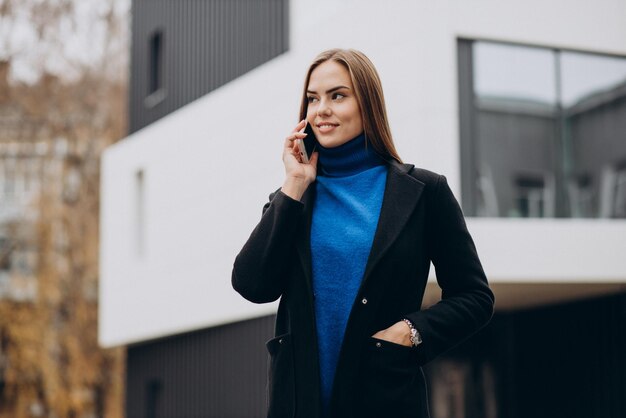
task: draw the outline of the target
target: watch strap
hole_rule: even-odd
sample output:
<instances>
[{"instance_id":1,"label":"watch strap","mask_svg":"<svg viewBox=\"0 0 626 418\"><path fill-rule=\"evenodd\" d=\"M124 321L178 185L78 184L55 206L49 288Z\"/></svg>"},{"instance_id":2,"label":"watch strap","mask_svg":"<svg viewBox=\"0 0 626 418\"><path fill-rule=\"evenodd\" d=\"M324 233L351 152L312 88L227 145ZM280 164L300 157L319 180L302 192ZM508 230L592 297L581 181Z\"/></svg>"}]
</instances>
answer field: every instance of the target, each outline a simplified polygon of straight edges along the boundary
<instances>
[{"instance_id":1,"label":"watch strap","mask_svg":"<svg viewBox=\"0 0 626 418\"><path fill-rule=\"evenodd\" d=\"M403 317L403 321L409 326L411 335L410 338L412 345L415 347L421 344L422 340L421 335L417 329L416 329L411 321Z\"/></svg>"}]
</instances>

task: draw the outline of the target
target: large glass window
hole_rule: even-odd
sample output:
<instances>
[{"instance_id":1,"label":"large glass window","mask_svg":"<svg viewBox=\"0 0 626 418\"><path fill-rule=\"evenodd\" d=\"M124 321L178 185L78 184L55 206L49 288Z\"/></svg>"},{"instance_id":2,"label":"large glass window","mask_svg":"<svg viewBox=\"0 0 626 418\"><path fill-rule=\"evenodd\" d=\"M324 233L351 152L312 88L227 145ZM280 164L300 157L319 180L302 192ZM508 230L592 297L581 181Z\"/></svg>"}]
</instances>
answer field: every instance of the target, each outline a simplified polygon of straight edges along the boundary
<instances>
[{"instance_id":1,"label":"large glass window","mask_svg":"<svg viewBox=\"0 0 626 418\"><path fill-rule=\"evenodd\" d=\"M553 217L626 218L626 58L562 50L483 41L459 40L459 62L463 203L465 214L476 216L507 217Z\"/></svg>"}]
</instances>

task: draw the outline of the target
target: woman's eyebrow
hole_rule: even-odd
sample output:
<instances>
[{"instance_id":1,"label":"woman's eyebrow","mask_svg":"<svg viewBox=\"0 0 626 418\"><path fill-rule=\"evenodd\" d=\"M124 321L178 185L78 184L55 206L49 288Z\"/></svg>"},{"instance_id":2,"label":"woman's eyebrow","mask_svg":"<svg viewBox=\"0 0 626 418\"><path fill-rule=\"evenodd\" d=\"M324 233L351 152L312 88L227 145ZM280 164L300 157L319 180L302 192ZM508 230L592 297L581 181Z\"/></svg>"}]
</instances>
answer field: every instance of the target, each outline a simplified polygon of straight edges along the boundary
<instances>
[{"instance_id":1,"label":"woman's eyebrow","mask_svg":"<svg viewBox=\"0 0 626 418\"><path fill-rule=\"evenodd\" d=\"M334 87L326 91L327 94L343 88L349 90L349 87L345 86L336 86L338 87ZM307 90L307 93L317 94L318 93L312 90Z\"/></svg>"}]
</instances>

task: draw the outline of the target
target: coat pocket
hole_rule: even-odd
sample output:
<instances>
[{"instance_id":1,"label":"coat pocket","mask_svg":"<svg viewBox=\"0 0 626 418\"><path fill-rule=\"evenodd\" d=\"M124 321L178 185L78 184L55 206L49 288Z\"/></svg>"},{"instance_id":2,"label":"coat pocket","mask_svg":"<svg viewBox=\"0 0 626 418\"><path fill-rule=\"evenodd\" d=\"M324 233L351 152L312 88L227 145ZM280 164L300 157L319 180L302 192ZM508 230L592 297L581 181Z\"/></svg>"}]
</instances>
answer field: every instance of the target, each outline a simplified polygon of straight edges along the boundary
<instances>
[{"instance_id":1,"label":"coat pocket","mask_svg":"<svg viewBox=\"0 0 626 418\"><path fill-rule=\"evenodd\" d=\"M292 343L290 334L283 334L268 341L266 345L270 358L268 373L267 393L268 403L268 418L286 418L293 417L295 412L294 364Z\"/></svg>"},{"instance_id":2,"label":"coat pocket","mask_svg":"<svg viewBox=\"0 0 626 418\"><path fill-rule=\"evenodd\" d=\"M364 353L363 363L360 372L361 377L360 381L362 397L360 416L365 417L371 417L420 418L428 416L426 405L424 382L413 348L370 337L367 341L367 348Z\"/></svg>"}]
</instances>

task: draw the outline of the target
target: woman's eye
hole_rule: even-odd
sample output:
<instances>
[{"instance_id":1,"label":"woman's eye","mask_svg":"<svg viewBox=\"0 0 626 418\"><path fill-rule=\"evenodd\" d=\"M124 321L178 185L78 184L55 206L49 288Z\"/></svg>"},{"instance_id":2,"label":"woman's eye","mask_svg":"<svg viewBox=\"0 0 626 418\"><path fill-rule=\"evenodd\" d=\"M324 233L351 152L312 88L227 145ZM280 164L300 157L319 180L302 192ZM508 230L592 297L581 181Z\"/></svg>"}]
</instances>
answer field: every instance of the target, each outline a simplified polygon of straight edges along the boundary
<instances>
[{"instance_id":1,"label":"woman's eye","mask_svg":"<svg viewBox=\"0 0 626 418\"><path fill-rule=\"evenodd\" d=\"M308 103L312 103L318 100L316 99L318 98L316 98L312 96L308 96L307 99Z\"/></svg>"},{"instance_id":2,"label":"woman's eye","mask_svg":"<svg viewBox=\"0 0 626 418\"><path fill-rule=\"evenodd\" d=\"M332 96L333 100L341 99L345 97L346 96L341 93L334 93Z\"/></svg>"}]
</instances>

